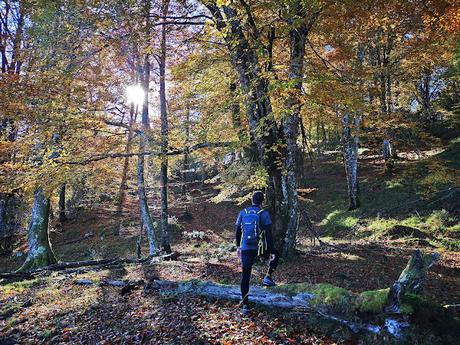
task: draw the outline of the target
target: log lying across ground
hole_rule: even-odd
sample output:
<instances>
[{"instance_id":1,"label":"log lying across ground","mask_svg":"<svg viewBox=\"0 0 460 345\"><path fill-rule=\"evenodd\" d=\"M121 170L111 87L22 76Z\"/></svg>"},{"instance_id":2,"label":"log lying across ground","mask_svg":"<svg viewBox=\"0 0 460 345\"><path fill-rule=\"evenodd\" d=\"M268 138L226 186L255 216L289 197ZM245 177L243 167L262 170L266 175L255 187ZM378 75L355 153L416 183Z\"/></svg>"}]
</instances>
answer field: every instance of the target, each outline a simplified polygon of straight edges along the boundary
<instances>
[{"instance_id":1,"label":"log lying across ground","mask_svg":"<svg viewBox=\"0 0 460 345\"><path fill-rule=\"evenodd\" d=\"M359 294L328 284L315 284L300 283L281 285L271 289L252 285L249 296L251 304L268 309L287 310L299 317L309 326L337 336L337 328L341 329L340 337L359 333L362 341L370 343L386 343L395 341L413 344L428 339L430 344L454 344L460 336L460 321L444 308L420 295L427 270L432 266L439 256L435 254L422 255L421 251L416 251L399 277L391 288L363 292ZM174 296L180 294L200 295L215 299L240 301L240 286L232 285L224 285L196 280L181 282L154 280L145 286L146 291L156 290L165 295Z\"/></svg>"},{"instance_id":2,"label":"log lying across ground","mask_svg":"<svg viewBox=\"0 0 460 345\"><path fill-rule=\"evenodd\" d=\"M92 267L96 266L101 267L125 264L140 263L144 263L150 260L154 263L170 260L175 260L181 255L177 252L173 252L168 254L140 259L116 259L118 258L96 260L92 260L69 262L62 262L43 267L36 269L23 272L0 272L0 279L27 279L39 274L65 270L72 268L88 267Z\"/></svg>"}]
</instances>

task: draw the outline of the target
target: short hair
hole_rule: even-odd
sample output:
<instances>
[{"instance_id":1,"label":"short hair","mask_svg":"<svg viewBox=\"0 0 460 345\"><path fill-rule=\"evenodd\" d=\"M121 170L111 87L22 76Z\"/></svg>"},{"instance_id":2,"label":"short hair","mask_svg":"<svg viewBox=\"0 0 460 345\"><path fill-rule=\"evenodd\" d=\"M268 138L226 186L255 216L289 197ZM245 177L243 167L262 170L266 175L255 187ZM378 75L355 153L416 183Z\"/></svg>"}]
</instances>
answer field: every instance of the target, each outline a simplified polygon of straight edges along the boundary
<instances>
[{"instance_id":1,"label":"short hair","mask_svg":"<svg viewBox=\"0 0 460 345\"><path fill-rule=\"evenodd\" d=\"M259 191L255 191L252 195L252 203L256 205L261 205L264 200L264 196L263 192Z\"/></svg>"}]
</instances>

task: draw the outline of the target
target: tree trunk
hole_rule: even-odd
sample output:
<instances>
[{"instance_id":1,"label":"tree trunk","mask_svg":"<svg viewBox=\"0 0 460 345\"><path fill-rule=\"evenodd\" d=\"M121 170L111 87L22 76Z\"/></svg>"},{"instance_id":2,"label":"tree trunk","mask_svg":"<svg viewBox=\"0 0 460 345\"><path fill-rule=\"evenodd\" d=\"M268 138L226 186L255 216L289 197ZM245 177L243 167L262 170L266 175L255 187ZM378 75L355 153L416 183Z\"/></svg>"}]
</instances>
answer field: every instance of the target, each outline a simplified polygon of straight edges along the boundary
<instances>
[{"instance_id":1,"label":"tree trunk","mask_svg":"<svg viewBox=\"0 0 460 345\"><path fill-rule=\"evenodd\" d=\"M161 148L162 152L160 174L160 191L161 213L160 219L161 237L161 249L167 253L171 253L169 229L168 219L169 215L168 208L168 157L166 153L168 149L168 119L166 97L166 84L165 80L166 76L166 55L167 51L166 40L166 25L162 25L161 36L161 49L159 63L160 79L159 96L160 100L161 124ZM162 5L162 12L164 18L168 15L169 5L169 0L163 0Z\"/></svg>"},{"instance_id":2,"label":"tree trunk","mask_svg":"<svg viewBox=\"0 0 460 345\"><path fill-rule=\"evenodd\" d=\"M138 155L137 175L138 195L139 199L140 209L141 222L147 234L149 245L149 255L152 256L157 255L157 248L155 236L155 225L151 217L150 212L148 206L148 202L145 190L145 176L144 172L145 160L143 155ZM146 140L143 132L140 137L139 152L144 152L146 145Z\"/></svg>"},{"instance_id":3,"label":"tree trunk","mask_svg":"<svg viewBox=\"0 0 460 345\"><path fill-rule=\"evenodd\" d=\"M437 253L432 253L425 255L422 254L420 250L416 250L397 280L390 288L386 310L390 312L398 313L400 312L401 300L405 293L419 294L422 292L424 283L428 269L432 267L441 256Z\"/></svg>"},{"instance_id":4,"label":"tree trunk","mask_svg":"<svg viewBox=\"0 0 460 345\"><path fill-rule=\"evenodd\" d=\"M49 238L48 225L50 209L50 200L44 194L43 189L40 187L35 190L32 213L32 217L27 231L28 237L28 255L25 262L19 270L20 271L26 271L32 269L50 265L57 262L54 254L52 250Z\"/></svg>"},{"instance_id":5,"label":"tree trunk","mask_svg":"<svg viewBox=\"0 0 460 345\"><path fill-rule=\"evenodd\" d=\"M287 108L289 112L282 120L282 125L283 133L286 144L286 150L284 166L287 175L283 175L283 182L284 209L286 233L284 240L283 255L287 257L293 254L295 250L298 221L298 203L296 170L296 156L298 148L297 143L301 103L302 83L304 76L304 63L305 47L308 30L307 22L304 22L299 25L292 28L289 35L290 39L290 55L289 80L294 83L293 89L287 100ZM305 15L300 2L296 2L295 17L299 16L303 20Z\"/></svg>"},{"instance_id":6,"label":"tree trunk","mask_svg":"<svg viewBox=\"0 0 460 345\"><path fill-rule=\"evenodd\" d=\"M390 159L392 155L392 150L391 146L390 139L385 139L384 138L382 147L383 155L383 159L386 161Z\"/></svg>"},{"instance_id":7,"label":"tree trunk","mask_svg":"<svg viewBox=\"0 0 460 345\"><path fill-rule=\"evenodd\" d=\"M359 140L358 133L361 120L359 114L351 118L350 114L345 113L342 117L342 126L343 130L342 139L342 147L344 164L347 182L347 186L349 201L349 210L353 210L359 207L360 205L358 194L358 148Z\"/></svg>"},{"instance_id":8,"label":"tree trunk","mask_svg":"<svg viewBox=\"0 0 460 345\"><path fill-rule=\"evenodd\" d=\"M266 199L274 221L273 234L276 246L282 246L286 231L284 225L286 221L286 215L279 212L286 209L283 205L284 196L282 184L282 173L278 163L283 161L282 154L276 148L278 144L278 130L275 122L271 115L272 111L271 102L268 93L269 81L262 76L256 49L252 48L244 34L243 25L235 9L225 5L219 6L214 2L208 2L204 5L210 10L216 24L217 29L223 33L230 55L232 65L238 74L240 87L245 98L244 102L251 136L256 148L257 161L267 170L269 177ZM266 135L259 135L262 130Z\"/></svg>"},{"instance_id":9,"label":"tree trunk","mask_svg":"<svg viewBox=\"0 0 460 345\"><path fill-rule=\"evenodd\" d=\"M182 197L185 198L186 197L188 178L189 160L189 156L188 149L190 141L190 106L187 102L186 112L185 127L186 142L185 146L186 148L184 152L182 171L182 190L181 188L182 193Z\"/></svg>"},{"instance_id":10,"label":"tree trunk","mask_svg":"<svg viewBox=\"0 0 460 345\"><path fill-rule=\"evenodd\" d=\"M59 207L59 221L61 224L65 222L67 220L66 211L66 185L65 183L61 185L59 191L59 203L58 201Z\"/></svg>"},{"instance_id":11,"label":"tree trunk","mask_svg":"<svg viewBox=\"0 0 460 345\"><path fill-rule=\"evenodd\" d=\"M11 253L13 249L14 235L15 225L10 218L13 215L9 212L15 213L14 205L11 207L11 199L15 197L8 194L0 193L0 255L4 254Z\"/></svg>"},{"instance_id":12,"label":"tree trunk","mask_svg":"<svg viewBox=\"0 0 460 345\"><path fill-rule=\"evenodd\" d=\"M147 234L149 245L149 255L152 256L157 255L157 242L155 236L155 224L152 219L149 209L145 188L145 155L138 155L137 176L138 195L139 199L141 222ZM145 95L142 107L142 129L139 136L139 152L145 152L148 141L146 134L150 129L148 101L149 97L150 67L150 54L147 53L144 58L144 65L142 71L142 84ZM151 29L150 16L151 2L147 1L144 7L146 24L146 30L145 34L148 41L150 40L150 33Z\"/></svg>"},{"instance_id":13,"label":"tree trunk","mask_svg":"<svg viewBox=\"0 0 460 345\"><path fill-rule=\"evenodd\" d=\"M127 184L129 164L131 148L133 136L133 132L132 127L135 121L135 117L137 117L137 107L133 103L130 108L130 117L129 122L128 135L126 144L125 151L127 155L124 160L122 175L117 203L116 217L119 224L115 228L114 233L115 237L119 235L121 226L121 218L123 209L123 205L125 200L125 191L127 188Z\"/></svg>"}]
</instances>

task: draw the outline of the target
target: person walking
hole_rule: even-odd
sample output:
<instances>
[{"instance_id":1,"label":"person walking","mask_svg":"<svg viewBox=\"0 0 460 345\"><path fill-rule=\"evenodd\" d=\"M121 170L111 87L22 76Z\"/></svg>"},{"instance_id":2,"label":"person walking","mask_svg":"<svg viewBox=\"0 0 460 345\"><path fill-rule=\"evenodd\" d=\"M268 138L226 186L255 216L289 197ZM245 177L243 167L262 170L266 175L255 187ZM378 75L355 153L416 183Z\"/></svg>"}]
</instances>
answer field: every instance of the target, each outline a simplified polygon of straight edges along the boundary
<instances>
[{"instance_id":1,"label":"person walking","mask_svg":"<svg viewBox=\"0 0 460 345\"><path fill-rule=\"evenodd\" d=\"M269 260L269 265L267 273L263 279L262 284L269 287L276 285L272 276L278 264L279 258L279 253L274 247L271 229L272 223L270 215L268 211L262 208L262 204L264 200L264 194L260 191L255 191L252 196L252 205L244 209L240 212L236 221L235 228L237 250L237 254L242 266L241 288L242 302L242 310L245 315L249 314L250 308L248 294L252 267L257 257L262 257Z\"/></svg>"}]
</instances>

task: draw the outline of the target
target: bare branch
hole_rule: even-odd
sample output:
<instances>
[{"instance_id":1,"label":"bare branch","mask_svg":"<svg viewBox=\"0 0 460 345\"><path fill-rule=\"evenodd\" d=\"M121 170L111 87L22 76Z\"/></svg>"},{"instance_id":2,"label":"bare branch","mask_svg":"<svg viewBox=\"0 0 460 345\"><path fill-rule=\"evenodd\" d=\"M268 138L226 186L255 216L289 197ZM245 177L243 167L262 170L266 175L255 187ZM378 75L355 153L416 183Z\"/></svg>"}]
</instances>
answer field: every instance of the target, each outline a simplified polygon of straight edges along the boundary
<instances>
[{"instance_id":1,"label":"bare branch","mask_svg":"<svg viewBox=\"0 0 460 345\"><path fill-rule=\"evenodd\" d=\"M112 158L120 158L138 156L157 156L157 157L162 155L162 151L143 151L145 152L123 153L111 153L96 155L80 161L56 161L57 163L65 165L85 165L90 163L107 159ZM235 143L231 142L213 143L205 142L203 143L199 143L187 148L175 149L170 149L165 155L172 156L187 153L198 150L204 148L212 148L229 147Z\"/></svg>"}]
</instances>

